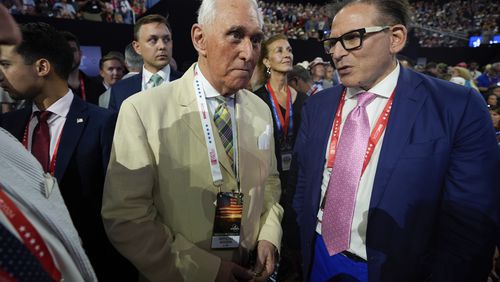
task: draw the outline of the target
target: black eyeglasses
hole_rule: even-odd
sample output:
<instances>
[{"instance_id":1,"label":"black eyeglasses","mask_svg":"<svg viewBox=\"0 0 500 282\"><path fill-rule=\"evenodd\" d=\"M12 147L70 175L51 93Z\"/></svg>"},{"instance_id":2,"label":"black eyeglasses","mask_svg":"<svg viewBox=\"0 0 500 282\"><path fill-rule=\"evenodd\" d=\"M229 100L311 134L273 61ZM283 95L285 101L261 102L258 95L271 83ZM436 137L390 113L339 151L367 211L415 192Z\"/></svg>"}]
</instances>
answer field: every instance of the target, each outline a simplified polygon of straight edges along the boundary
<instances>
[{"instance_id":1,"label":"black eyeglasses","mask_svg":"<svg viewBox=\"0 0 500 282\"><path fill-rule=\"evenodd\" d=\"M364 35L371 33L377 33L385 30L390 28L390 26L371 26L373 27L368 27L350 31L344 34L339 37L333 37L322 40L325 51L328 54L333 54L333 49L336 43L340 41L343 48L347 51L353 50L361 47L364 39Z\"/></svg>"}]
</instances>

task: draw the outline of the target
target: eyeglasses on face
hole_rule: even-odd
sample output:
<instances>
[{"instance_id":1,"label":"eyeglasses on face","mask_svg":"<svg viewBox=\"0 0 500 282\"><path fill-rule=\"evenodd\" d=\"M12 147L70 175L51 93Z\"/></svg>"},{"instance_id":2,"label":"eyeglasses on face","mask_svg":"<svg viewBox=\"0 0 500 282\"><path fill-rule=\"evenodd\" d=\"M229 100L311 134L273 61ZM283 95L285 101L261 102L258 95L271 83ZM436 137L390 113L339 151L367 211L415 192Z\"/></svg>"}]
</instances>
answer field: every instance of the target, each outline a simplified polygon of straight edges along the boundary
<instances>
[{"instance_id":1,"label":"eyeglasses on face","mask_svg":"<svg viewBox=\"0 0 500 282\"><path fill-rule=\"evenodd\" d=\"M353 30L345 33L339 37L333 37L322 40L325 51L328 54L333 54L333 49L337 42L340 41L343 48L347 51L353 50L361 47L363 43L364 37L367 34L380 32L390 28L390 26L374 26Z\"/></svg>"}]
</instances>

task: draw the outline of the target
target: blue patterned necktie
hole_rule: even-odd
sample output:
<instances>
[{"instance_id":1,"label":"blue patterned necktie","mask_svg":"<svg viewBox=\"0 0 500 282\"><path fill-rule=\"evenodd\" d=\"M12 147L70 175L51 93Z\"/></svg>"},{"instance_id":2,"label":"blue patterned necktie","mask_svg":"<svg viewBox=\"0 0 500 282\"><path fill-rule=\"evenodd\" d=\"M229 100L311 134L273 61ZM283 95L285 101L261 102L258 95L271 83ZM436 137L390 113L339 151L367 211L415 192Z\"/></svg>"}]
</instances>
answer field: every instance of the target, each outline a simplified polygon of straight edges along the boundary
<instances>
[{"instance_id":1,"label":"blue patterned necktie","mask_svg":"<svg viewBox=\"0 0 500 282\"><path fill-rule=\"evenodd\" d=\"M3 278L2 275L6 275L20 282L26 281L27 282L38 282L53 281L49 274L45 270L40 262L20 240L15 236L2 224L0 224L0 280Z\"/></svg>"},{"instance_id":2,"label":"blue patterned necktie","mask_svg":"<svg viewBox=\"0 0 500 282\"><path fill-rule=\"evenodd\" d=\"M231 118L231 116L225 101L219 97L218 99L219 105L215 110L213 119L216 126L218 130L221 140L227 155L234 170L234 162L233 157L234 155L233 136Z\"/></svg>"}]
</instances>

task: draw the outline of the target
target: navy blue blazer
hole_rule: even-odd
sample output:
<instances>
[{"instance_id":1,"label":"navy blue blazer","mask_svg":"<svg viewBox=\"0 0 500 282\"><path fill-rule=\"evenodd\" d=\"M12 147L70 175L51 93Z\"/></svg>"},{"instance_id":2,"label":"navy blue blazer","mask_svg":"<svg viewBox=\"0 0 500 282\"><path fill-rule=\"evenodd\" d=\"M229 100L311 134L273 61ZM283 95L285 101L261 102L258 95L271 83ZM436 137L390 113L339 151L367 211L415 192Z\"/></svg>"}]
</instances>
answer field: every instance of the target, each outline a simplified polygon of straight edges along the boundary
<instances>
[{"instance_id":1,"label":"navy blue blazer","mask_svg":"<svg viewBox=\"0 0 500 282\"><path fill-rule=\"evenodd\" d=\"M96 272L99 281L133 281L133 274L137 278L134 268L122 257L114 249L108 240L104 230L100 213L104 180L109 159L116 118L116 113L85 102L75 95L71 104L62 133L57 154L55 171L54 175L58 181L61 192L73 222L82 240L83 246ZM26 108L4 114L0 119L0 125L21 141L32 111L30 104ZM126 275L122 276L125 271Z\"/></svg>"},{"instance_id":2,"label":"navy blue blazer","mask_svg":"<svg viewBox=\"0 0 500 282\"><path fill-rule=\"evenodd\" d=\"M120 108L123 101L132 95L137 93L142 90L142 70L141 72L128 78L119 81L114 84L111 88L109 105L108 109L118 112ZM173 81L181 77L182 73L176 71L171 68L169 81Z\"/></svg>"},{"instance_id":3,"label":"navy blue blazer","mask_svg":"<svg viewBox=\"0 0 500 282\"><path fill-rule=\"evenodd\" d=\"M491 121L484 99L476 92L470 89L401 68L393 106L384 137L370 201L366 239L369 281L485 281L490 270L495 231L495 223L498 216L499 190L494 178L500 170L499 151ZM294 150L294 161L298 170L293 205L300 231L304 273L307 278L312 262L315 235L326 149L336 110L344 87L337 86L321 92L308 99L302 113L302 122Z\"/></svg>"}]
</instances>

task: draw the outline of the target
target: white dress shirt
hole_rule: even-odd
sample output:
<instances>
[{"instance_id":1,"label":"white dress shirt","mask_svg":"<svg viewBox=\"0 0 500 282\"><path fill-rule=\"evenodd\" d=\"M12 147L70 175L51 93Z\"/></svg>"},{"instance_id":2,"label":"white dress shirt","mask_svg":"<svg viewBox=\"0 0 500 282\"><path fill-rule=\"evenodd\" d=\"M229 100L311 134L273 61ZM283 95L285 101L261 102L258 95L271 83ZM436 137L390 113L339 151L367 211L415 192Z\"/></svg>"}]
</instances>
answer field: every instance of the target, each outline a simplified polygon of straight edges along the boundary
<instances>
[{"instance_id":1,"label":"white dress shirt","mask_svg":"<svg viewBox=\"0 0 500 282\"><path fill-rule=\"evenodd\" d=\"M48 118L47 122L49 127L50 137L50 149L49 147L50 160L51 160L55 151L57 144L62 132L74 95L70 88L67 93L61 98L54 103L48 108L45 110L52 112L52 115ZM31 118L29 123L28 138L27 142L28 146L28 149L31 153L33 134L35 127L38 123L38 119L34 113L40 111L37 106L33 102L32 109L32 113Z\"/></svg>"},{"instance_id":2,"label":"white dress shirt","mask_svg":"<svg viewBox=\"0 0 500 282\"><path fill-rule=\"evenodd\" d=\"M213 118L215 111L221 102L219 100L225 100L229 112L231 117L231 121L233 137L233 150L234 148L233 159L235 162L236 170L238 170L238 165L237 158L238 154L237 137L237 126L235 108L236 99L234 94L226 97L223 96L206 80L197 64L196 66L196 70L198 74L198 78L202 86L207 102L208 110ZM218 134L217 128L213 126L214 134ZM219 156L222 152L218 152Z\"/></svg>"},{"instance_id":3,"label":"white dress shirt","mask_svg":"<svg viewBox=\"0 0 500 282\"><path fill-rule=\"evenodd\" d=\"M146 69L143 64L142 75L142 91L152 88L153 88L153 82L149 80L155 74L151 72ZM171 69L169 64L168 63L165 67L157 72L162 78L163 79L162 84L170 82L170 75Z\"/></svg>"},{"instance_id":4,"label":"white dress shirt","mask_svg":"<svg viewBox=\"0 0 500 282\"><path fill-rule=\"evenodd\" d=\"M367 218L375 175L385 132L385 130L379 141L376 145L371 158L360 180L356 196L356 200L353 219L351 227L351 232L350 245L348 251L361 257L367 260L366 249L366 240ZM370 124L370 133L374 127L396 86L399 77L400 67L398 63L394 70L386 77L367 92L376 93L376 97L366 108ZM340 136L347 116L355 107L357 104L356 94L366 91L359 88L347 88L346 93L346 100L342 110L342 118L339 135ZM327 162L325 162L321 190L321 204L325 195L330 177L331 169L327 167ZM316 232L321 234L321 224L319 221L316 227ZM329 141L327 147L329 148L332 131L330 132ZM325 151L325 158L328 159L328 149ZM318 214L323 214L320 210Z\"/></svg>"}]
</instances>

